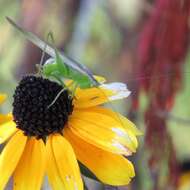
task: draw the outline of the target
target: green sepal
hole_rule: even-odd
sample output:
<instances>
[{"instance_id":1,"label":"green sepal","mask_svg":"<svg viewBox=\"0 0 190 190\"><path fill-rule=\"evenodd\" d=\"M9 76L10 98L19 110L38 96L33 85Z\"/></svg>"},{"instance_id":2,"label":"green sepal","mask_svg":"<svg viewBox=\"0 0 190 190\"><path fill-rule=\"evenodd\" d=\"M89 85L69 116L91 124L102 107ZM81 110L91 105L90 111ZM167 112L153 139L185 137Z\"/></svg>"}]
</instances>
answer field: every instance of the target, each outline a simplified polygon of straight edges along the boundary
<instances>
[{"instance_id":1,"label":"green sepal","mask_svg":"<svg viewBox=\"0 0 190 190\"><path fill-rule=\"evenodd\" d=\"M81 173L86 177L90 178L99 182L101 181L98 179L97 178L90 170L79 161L78 161Z\"/></svg>"}]
</instances>

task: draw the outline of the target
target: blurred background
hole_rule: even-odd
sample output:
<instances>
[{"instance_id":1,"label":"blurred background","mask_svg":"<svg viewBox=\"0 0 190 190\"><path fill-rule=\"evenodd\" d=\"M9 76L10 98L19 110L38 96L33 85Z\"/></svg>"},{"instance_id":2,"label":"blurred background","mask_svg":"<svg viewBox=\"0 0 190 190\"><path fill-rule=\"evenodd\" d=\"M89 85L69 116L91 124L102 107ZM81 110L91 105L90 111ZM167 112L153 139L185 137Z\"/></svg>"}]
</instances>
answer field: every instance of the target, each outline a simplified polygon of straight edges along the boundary
<instances>
[{"instance_id":1,"label":"blurred background","mask_svg":"<svg viewBox=\"0 0 190 190\"><path fill-rule=\"evenodd\" d=\"M109 0L105 1L101 0L22 0L18 1L6 0L0 0L0 92L8 93L8 101L0 108L2 112L11 111L12 97L16 84L22 76L36 71L35 65L40 62L42 52L16 32L5 19L7 15L24 27L46 40L48 32L52 31L55 39L55 44L58 48L77 61L86 65L96 74L106 77L109 82L118 81L126 83L132 92L130 98L123 102L119 101L113 104L116 110L130 118L144 134L139 139L139 148L136 154L128 159L133 160L136 172L136 176L128 187L112 187L100 184L90 179L85 179L88 190L116 189L121 190L190 190L190 84L190 58L188 49L190 25L190 0Z\"/></svg>"}]
</instances>

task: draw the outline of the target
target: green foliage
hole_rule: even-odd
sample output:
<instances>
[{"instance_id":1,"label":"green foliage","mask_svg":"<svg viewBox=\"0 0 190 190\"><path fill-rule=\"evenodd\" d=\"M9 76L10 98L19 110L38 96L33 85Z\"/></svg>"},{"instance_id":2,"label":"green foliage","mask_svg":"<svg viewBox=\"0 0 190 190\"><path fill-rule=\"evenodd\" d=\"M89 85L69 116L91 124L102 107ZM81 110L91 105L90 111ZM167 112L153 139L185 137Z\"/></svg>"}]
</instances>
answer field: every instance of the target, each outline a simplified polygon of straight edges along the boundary
<instances>
[{"instance_id":1,"label":"green foliage","mask_svg":"<svg viewBox=\"0 0 190 190\"><path fill-rule=\"evenodd\" d=\"M190 88L189 82L190 84L190 75L189 71L190 65L190 53L187 58L186 63L184 70L184 76L183 74L184 80L184 85L183 85L181 90L176 98L174 107L172 111L172 116L175 116L169 120L169 128L173 138L173 141L175 145L179 159L189 159L189 155L190 149L189 142L190 126L189 128L190 122L189 118L190 112L190 106L186 106L190 104L190 100L189 96Z\"/></svg>"}]
</instances>

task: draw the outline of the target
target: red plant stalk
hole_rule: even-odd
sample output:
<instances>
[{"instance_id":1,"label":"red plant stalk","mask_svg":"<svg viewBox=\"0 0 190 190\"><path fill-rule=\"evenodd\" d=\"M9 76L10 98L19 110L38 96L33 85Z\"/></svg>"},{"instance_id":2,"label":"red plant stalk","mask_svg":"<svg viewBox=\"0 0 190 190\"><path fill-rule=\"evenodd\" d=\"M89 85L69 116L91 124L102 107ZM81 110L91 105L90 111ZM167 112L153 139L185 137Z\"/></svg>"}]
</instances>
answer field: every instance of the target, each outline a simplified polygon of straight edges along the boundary
<instances>
[{"instance_id":1,"label":"red plant stalk","mask_svg":"<svg viewBox=\"0 0 190 190\"><path fill-rule=\"evenodd\" d=\"M166 126L166 117L161 113L169 112L173 105L176 94L182 84L182 71L185 57L186 57L188 46L190 28L189 30L190 0L157 0L152 13L143 30L139 45L139 58L138 69L139 73L148 76L153 76L148 80L141 80L139 83L139 88L144 90L150 101L145 114L146 130L146 144L151 153L150 164L151 169L159 167L159 162L164 159L164 156L168 155L168 144L171 144L169 155L174 158L173 160L168 158L169 171L175 172L171 175L170 184L175 186L177 182L176 177L174 177L175 173L177 174L177 166L175 158L175 152L172 146L171 139ZM155 185L155 189L159 189L159 187Z\"/></svg>"}]
</instances>

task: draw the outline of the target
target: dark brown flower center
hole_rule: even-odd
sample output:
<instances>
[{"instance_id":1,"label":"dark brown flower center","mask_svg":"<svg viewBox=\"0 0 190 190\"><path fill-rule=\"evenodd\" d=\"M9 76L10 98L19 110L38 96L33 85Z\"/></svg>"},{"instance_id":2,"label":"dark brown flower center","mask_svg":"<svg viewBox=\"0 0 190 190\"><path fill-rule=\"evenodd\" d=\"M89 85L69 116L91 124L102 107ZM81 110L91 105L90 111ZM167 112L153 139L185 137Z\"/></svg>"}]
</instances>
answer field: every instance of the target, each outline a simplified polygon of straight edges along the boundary
<instances>
[{"instance_id":1,"label":"dark brown flower center","mask_svg":"<svg viewBox=\"0 0 190 190\"><path fill-rule=\"evenodd\" d=\"M24 131L25 136L34 136L38 139L43 138L41 139L45 140L47 136L53 133L62 133L62 129L63 129L68 120L68 116L72 113L73 110L72 99L67 88L63 92L63 87L55 82L45 79L41 77L31 76L26 76L21 80L19 84L16 88L14 96L13 108L13 112L14 120L16 123L18 128ZM57 97L56 101L53 100Z\"/></svg>"}]
</instances>

